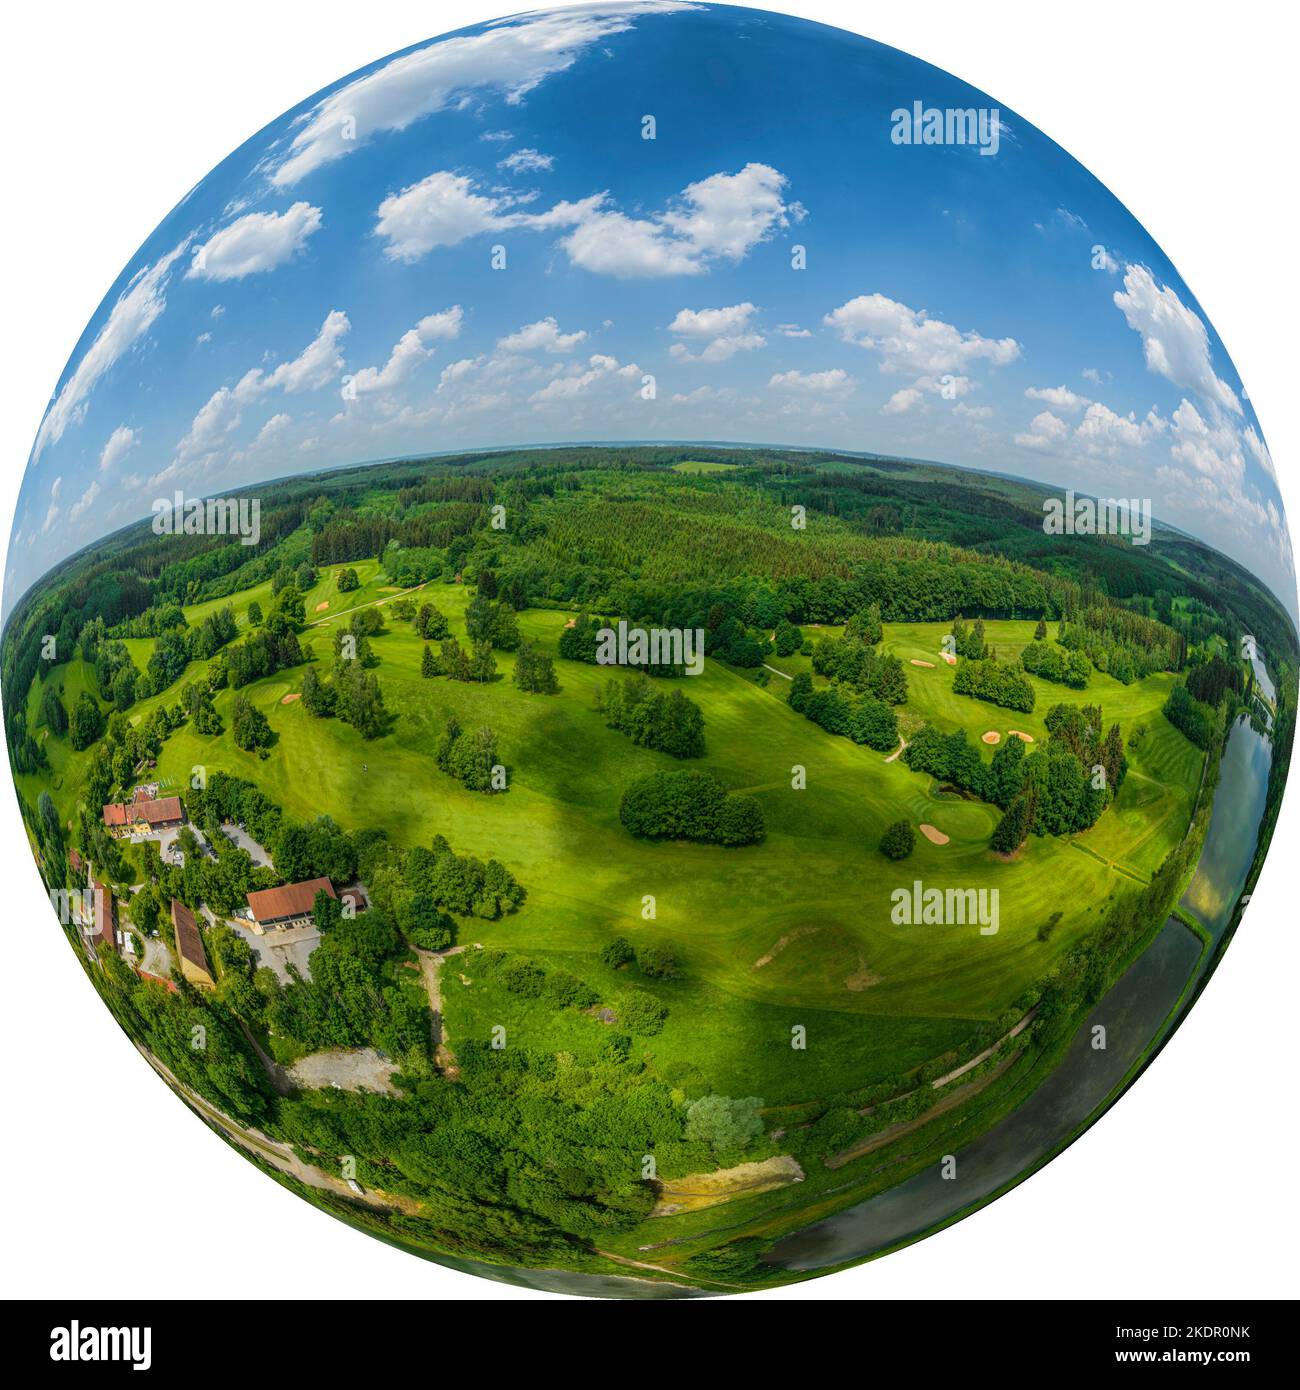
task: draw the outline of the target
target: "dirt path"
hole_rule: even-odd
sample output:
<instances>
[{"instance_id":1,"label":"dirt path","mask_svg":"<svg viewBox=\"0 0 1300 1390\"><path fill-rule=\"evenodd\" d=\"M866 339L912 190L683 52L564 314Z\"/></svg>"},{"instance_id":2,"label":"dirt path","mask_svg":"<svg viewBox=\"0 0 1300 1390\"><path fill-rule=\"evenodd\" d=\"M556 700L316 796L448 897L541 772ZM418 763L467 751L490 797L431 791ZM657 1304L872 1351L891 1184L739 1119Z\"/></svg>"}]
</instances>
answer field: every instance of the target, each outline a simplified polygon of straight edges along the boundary
<instances>
[{"instance_id":1,"label":"dirt path","mask_svg":"<svg viewBox=\"0 0 1300 1390\"><path fill-rule=\"evenodd\" d=\"M464 945L458 945L439 952L416 948L431 1013L431 1028L436 1068L445 1075L454 1079L459 1073L454 1054L448 1045L445 1021L443 1016L440 974L443 962L453 956L459 955L468 948Z\"/></svg>"},{"instance_id":2,"label":"dirt path","mask_svg":"<svg viewBox=\"0 0 1300 1390\"><path fill-rule=\"evenodd\" d=\"M899 758L908 745L906 741L900 733L899 738L899 746L894 752L884 759L885 763L891 763Z\"/></svg>"},{"instance_id":3,"label":"dirt path","mask_svg":"<svg viewBox=\"0 0 1300 1390\"><path fill-rule=\"evenodd\" d=\"M932 1082L933 1089L939 1089L965 1074L993 1055L1007 1042L1015 1038L1032 1022L1038 1011L1036 1005L1006 1034L963 1065Z\"/></svg>"},{"instance_id":4,"label":"dirt path","mask_svg":"<svg viewBox=\"0 0 1300 1390\"><path fill-rule=\"evenodd\" d=\"M623 1266L645 1270L650 1270L669 1275L675 1283L683 1287L694 1287L695 1285L684 1283L682 1271L616 1254L605 1250L597 1249L596 1253L602 1257ZM738 1290L748 1290L750 1286L690 1274L689 1276L698 1285L708 1285Z\"/></svg>"},{"instance_id":5,"label":"dirt path","mask_svg":"<svg viewBox=\"0 0 1300 1390\"><path fill-rule=\"evenodd\" d=\"M928 1110L914 1119L889 1126L825 1160L825 1167L835 1170L924 1126L965 1102L1003 1074L1020 1056L1017 1052L986 1075L959 1087Z\"/></svg>"},{"instance_id":6,"label":"dirt path","mask_svg":"<svg viewBox=\"0 0 1300 1390\"><path fill-rule=\"evenodd\" d=\"M764 669L770 671L787 680L792 681L793 677L764 662L763 665Z\"/></svg>"}]
</instances>

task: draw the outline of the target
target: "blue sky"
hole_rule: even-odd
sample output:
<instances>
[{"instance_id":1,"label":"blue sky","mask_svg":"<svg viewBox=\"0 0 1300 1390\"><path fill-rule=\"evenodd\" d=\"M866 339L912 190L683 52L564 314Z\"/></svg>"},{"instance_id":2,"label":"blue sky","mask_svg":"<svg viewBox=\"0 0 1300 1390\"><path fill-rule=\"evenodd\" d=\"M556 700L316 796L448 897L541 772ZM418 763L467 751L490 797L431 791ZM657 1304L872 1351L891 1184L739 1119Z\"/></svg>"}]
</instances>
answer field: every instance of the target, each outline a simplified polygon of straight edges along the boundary
<instances>
[{"instance_id":1,"label":"blue sky","mask_svg":"<svg viewBox=\"0 0 1300 1390\"><path fill-rule=\"evenodd\" d=\"M991 108L991 99L933 67L853 35L773 14L668 1L533 12L429 42L363 69L285 114L225 160L154 231L98 308L62 375L28 462L7 563L5 606L67 554L149 512L154 498L205 495L301 471L415 452L582 439L742 440L899 453L1025 476L1099 495L1150 498L1155 514L1235 556L1295 608L1294 566L1272 462L1240 380L1206 316L1155 243L1091 175L1015 113L1000 108L996 154L968 145L894 143L891 113L900 108Z\"/></svg>"}]
</instances>

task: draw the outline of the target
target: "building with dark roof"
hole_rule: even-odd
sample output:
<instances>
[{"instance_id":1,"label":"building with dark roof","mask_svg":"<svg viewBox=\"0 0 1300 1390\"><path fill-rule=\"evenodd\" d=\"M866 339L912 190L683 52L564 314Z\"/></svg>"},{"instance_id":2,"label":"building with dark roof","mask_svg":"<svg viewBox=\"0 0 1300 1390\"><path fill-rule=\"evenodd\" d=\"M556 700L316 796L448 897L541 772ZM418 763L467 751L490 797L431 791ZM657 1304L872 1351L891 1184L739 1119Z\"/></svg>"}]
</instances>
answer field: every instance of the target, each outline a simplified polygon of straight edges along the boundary
<instances>
[{"instance_id":1,"label":"building with dark roof","mask_svg":"<svg viewBox=\"0 0 1300 1390\"><path fill-rule=\"evenodd\" d=\"M173 898L170 907L178 960L183 977L197 986L211 988L215 983L206 954L197 920L186 905Z\"/></svg>"},{"instance_id":2,"label":"building with dark roof","mask_svg":"<svg viewBox=\"0 0 1300 1390\"><path fill-rule=\"evenodd\" d=\"M99 947L115 951L117 947L117 909L111 890L96 880L93 884L94 902L94 939Z\"/></svg>"}]
</instances>

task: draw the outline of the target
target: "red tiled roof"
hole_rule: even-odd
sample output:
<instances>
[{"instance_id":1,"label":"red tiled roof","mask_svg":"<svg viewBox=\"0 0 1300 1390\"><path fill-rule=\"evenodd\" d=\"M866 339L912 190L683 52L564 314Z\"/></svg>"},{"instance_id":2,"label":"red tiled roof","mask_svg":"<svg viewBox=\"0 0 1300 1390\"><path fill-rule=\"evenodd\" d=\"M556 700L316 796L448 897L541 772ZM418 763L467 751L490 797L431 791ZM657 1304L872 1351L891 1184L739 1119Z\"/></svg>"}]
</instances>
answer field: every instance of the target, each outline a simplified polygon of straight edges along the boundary
<instances>
[{"instance_id":1,"label":"red tiled roof","mask_svg":"<svg viewBox=\"0 0 1300 1390\"><path fill-rule=\"evenodd\" d=\"M332 884L326 876L315 879L265 890L248 893L246 897L255 921L266 922L310 914L317 892L324 891L331 897L336 897Z\"/></svg>"},{"instance_id":2,"label":"red tiled roof","mask_svg":"<svg viewBox=\"0 0 1300 1390\"><path fill-rule=\"evenodd\" d=\"M145 822L152 826L162 823L181 820L184 814L179 795L150 800L138 800L128 805L118 803L108 804L103 807L103 820L105 825L110 827Z\"/></svg>"}]
</instances>

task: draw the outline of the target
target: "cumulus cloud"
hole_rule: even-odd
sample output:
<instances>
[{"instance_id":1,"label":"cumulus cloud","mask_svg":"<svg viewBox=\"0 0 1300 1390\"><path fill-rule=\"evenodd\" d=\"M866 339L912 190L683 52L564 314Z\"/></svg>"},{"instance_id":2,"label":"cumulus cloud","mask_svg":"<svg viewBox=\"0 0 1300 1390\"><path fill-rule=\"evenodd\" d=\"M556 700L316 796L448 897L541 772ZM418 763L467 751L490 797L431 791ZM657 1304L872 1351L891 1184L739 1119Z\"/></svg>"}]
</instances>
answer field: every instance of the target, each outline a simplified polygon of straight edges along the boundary
<instances>
[{"instance_id":1,"label":"cumulus cloud","mask_svg":"<svg viewBox=\"0 0 1300 1390\"><path fill-rule=\"evenodd\" d=\"M1131 329L1141 335L1147 367L1181 389L1196 393L1203 401L1240 416L1242 407L1234 391L1215 372L1212 365L1208 333L1202 320L1183 303L1173 288L1158 285L1148 269L1140 265L1130 265L1125 273L1123 290L1115 292L1113 299Z\"/></svg>"},{"instance_id":2,"label":"cumulus cloud","mask_svg":"<svg viewBox=\"0 0 1300 1390\"><path fill-rule=\"evenodd\" d=\"M138 436L135 430L124 425L119 425L112 432L100 453L99 466L101 470L107 471L121 461L138 442Z\"/></svg>"},{"instance_id":3,"label":"cumulus cloud","mask_svg":"<svg viewBox=\"0 0 1300 1390\"><path fill-rule=\"evenodd\" d=\"M1043 411L1032 420L1028 431L1015 435L1015 442L1025 448L1038 449L1048 449L1058 444L1065 439L1069 432L1067 423L1049 411Z\"/></svg>"},{"instance_id":4,"label":"cumulus cloud","mask_svg":"<svg viewBox=\"0 0 1300 1390\"><path fill-rule=\"evenodd\" d=\"M826 397L841 397L850 393L855 385L854 379L842 369L837 368L816 372L805 373L796 369L771 375L768 385L772 390L797 394Z\"/></svg>"},{"instance_id":5,"label":"cumulus cloud","mask_svg":"<svg viewBox=\"0 0 1300 1390\"><path fill-rule=\"evenodd\" d=\"M1074 443L1091 454L1112 457L1122 450L1133 450L1141 447L1167 428L1167 422L1152 411L1140 422L1132 412L1123 417L1099 402L1091 402L1074 433Z\"/></svg>"},{"instance_id":6,"label":"cumulus cloud","mask_svg":"<svg viewBox=\"0 0 1300 1390\"><path fill-rule=\"evenodd\" d=\"M105 322L48 409L39 429L33 451L33 462L40 457L45 448L59 440L70 425L77 423L84 417L89 395L100 378L143 337L165 308L165 293L174 263L188 243L182 242L152 265L140 271L120 296Z\"/></svg>"},{"instance_id":7,"label":"cumulus cloud","mask_svg":"<svg viewBox=\"0 0 1300 1390\"><path fill-rule=\"evenodd\" d=\"M989 339L974 331L962 331L947 323L877 293L855 297L827 314L823 320L843 341L880 353L882 370L930 375L955 372L981 361L999 367L1018 359L1020 347L1014 338Z\"/></svg>"},{"instance_id":8,"label":"cumulus cloud","mask_svg":"<svg viewBox=\"0 0 1300 1390\"><path fill-rule=\"evenodd\" d=\"M427 316L405 332L393 347L383 367L363 367L346 380L350 395L355 397L386 393L404 384L435 350L431 345L437 341L454 339L459 335L463 318L462 306L456 305L448 309Z\"/></svg>"},{"instance_id":9,"label":"cumulus cloud","mask_svg":"<svg viewBox=\"0 0 1300 1390\"><path fill-rule=\"evenodd\" d=\"M69 508L68 517L69 522L75 523L91 509L100 495L102 488L97 480L92 480L80 498Z\"/></svg>"},{"instance_id":10,"label":"cumulus cloud","mask_svg":"<svg viewBox=\"0 0 1300 1390\"><path fill-rule=\"evenodd\" d=\"M923 392L915 388L901 388L893 393L882 408L882 413L889 414L903 414L910 410L923 399Z\"/></svg>"},{"instance_id":11,"label":"cumulus cloud","mask_svg":"<svg viewBox=\"0 0 1300 1390\"><path fill-rule=\"evenodd\" d=\"M322 221L321 209L301 200L282 213L251 213L238 219L216 233L206 242L195 247L187 278L197 278L221 282L271 270L288 261L303 250L308 239L320 228Z\"/></svg>"},{"instance_id":12,"label":"cumulus cloud","mask_svg":"<svg viewBox=\"0 0 1300 1390\"><path fill-rule=\"evenodd\" d=\"M590 10L578 9L535 14L490 25L484 32L439 40L393 59L323 98L299 122L287 147L273 150L267 162L272 184L288 188L322 166L355 151L380 134L402 130L439 111L495 93L514 105L549 77L568 69L590 45L632 28L635 17L690 7L674 0L647 0Z\"/></svg>"},{"instance_id":13,"label":"cumulus cloud","mask_svg":"<svg viewBox=\"0 0 1300 1390\"><path fill-rule=\"evenodd\" d=\"M785 201L786 176L769 166L751 162L735 174L719 172L686 187L666 208L649 216L631 216L614 206L607 191L574 201L565 200L542 212L522 211L513 195L479 191L468 176L440 170L384 199L377 211L376 233L385 243L385 255L410 264L436 249L457 245L470 237L515 229L561 232L558 244L573 264L594 273L626 278L703 274L716 262L738 263L755 246L805 214L800 204Z\"/></svg>"},{"instance_id":14,"label":"cumulus cloud","mask_svg":"<svg viewBox=\"0 0 1300 1390\"><path fill-rule=\"evenodd\" d=\"M1089 404L1089 400L1062 385L1057 387L1045 388L1026 388L1024 393L1027 398L1040 401L1057 409L1072 411L1078 410Z\"/></svg>"},{"instance_id":15,"label":"cumulus cloud","mask_svg":"<svg viewBox=\"0 0 1300 1390\"><path fill-rule=\"evenodd\" d=\"M709 363L725 361L739 351L759 349L767 345L764 336L749 325L756 308L751 302L721 308L694 310L687 308L680 310L668 327L669 332L686 341L675 342L670 350L673 357L683 361ZM687 343L704 344L694 353Z\"/></svg>"},{"instance_id":16,"label":"cumulus cloud","mask_svg":"<svg viewBox=\"0 0 1300 1390\"><path fill-rule=\"evenodd\" d=\"M567 353L586 339L588 335L585 329L566 334L561 332L555 317L549 316L536 322L526 325L498 341L497 348L507 352L526 352L539 350L554 354Z\"/></svg>"},{"instance_id":17,"label":"cumulus cloud","mask_svg":"<svg viewBox=\"0 0 1300 1390\"><path fill-rule=\"evenodd\" d=\"M276 390L291 394L318 389L340 378L344 364L340 344L351 327L347 315L335 309L327 315L317 335L298 356L280 364L269 371L258 367L248 371L233 388L223 386L214 392L196 414L187 433L178 443L171 464L153 477L155 482L164 481L187 469L199 469L212 462L217 451L240 422L244 408L268 393Z\"/></svg>"},{"instance_id":18,"label":"cumulus cloud","mask_svg":"<svg viewBox=\"0 0 1300 1390\"><path fill-rule=\"evenodd\" d=\"M491 231L503 230L513 224L503 210L507 205L504 199L476 193L469 177L438 170L419 182L385 198L377 210L376 234L386 242L385 254L392 259L408 263L415 262L436 248L454 246L472 236Z\"/></svg>"},{"instance_id":19,"label":"cumulus cloud","mask_svg":"<svg viewBox=\"0 0 1300 1390\"><path fill-rule=\"evenodd\" d=\"M640 369L635 363L620 364L617 359L606 354L593 354L583 368L576 367L556 377L529 397L530 403L538 405L572 401L601 386L616 385L624 395L631 396L635 389L633 383L639 381Z\"/></svg>"},{"instance_id":20,"label":"cumulus cloud","mask_svg":"<svg viewBox=\"0 0 1300 1390\"><path fill-rule=\"evenodd\" d=\"M513 173L521 173L550 171L554 164L554 157L530 148L520 148L498 162L498 167Z\"/></svg>"}]
</instances>

